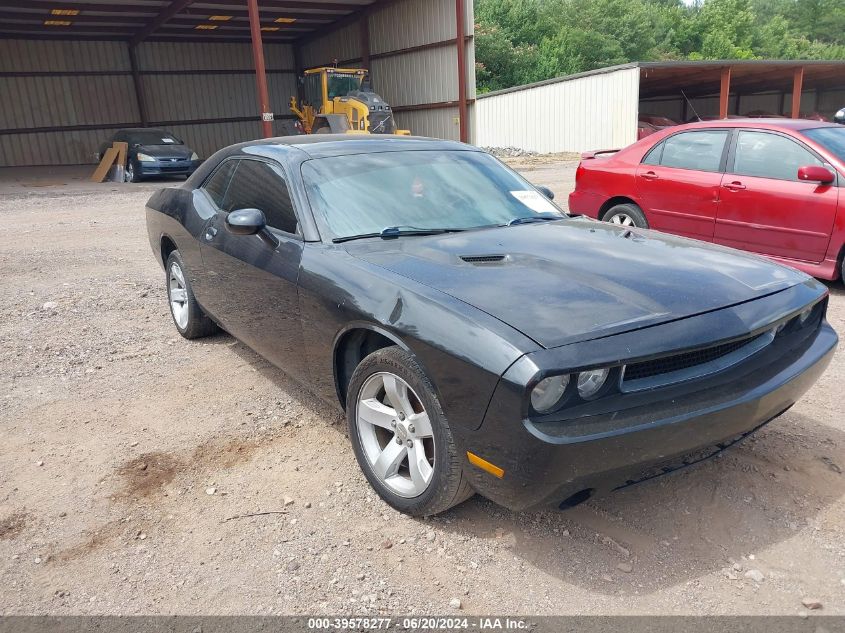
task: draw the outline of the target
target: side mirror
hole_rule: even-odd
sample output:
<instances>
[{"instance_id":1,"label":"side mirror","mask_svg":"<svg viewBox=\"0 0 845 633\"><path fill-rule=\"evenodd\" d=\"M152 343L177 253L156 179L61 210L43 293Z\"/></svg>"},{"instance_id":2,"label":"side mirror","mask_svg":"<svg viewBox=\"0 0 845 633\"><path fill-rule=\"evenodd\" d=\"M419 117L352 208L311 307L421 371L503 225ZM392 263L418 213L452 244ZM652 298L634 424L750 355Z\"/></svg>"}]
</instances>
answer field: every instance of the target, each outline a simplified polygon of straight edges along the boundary
<instances>
[{"instance_id":1,"label":"side mirror","mask_svg":"<svg viewBox=\"0 0 845 633\"><path fill-rule=\"evenodd\" d=\"M835 178L834 174L831 171L824 167L815 165L808 165L806 166L799 167L797 175L800 181L818 182L822 184L828 184L833 182Z\"/></svg>"},{"instance_id":2,"label":"side mirror","mask_svg":"<svg viewBox=\"0 0 845 633\"><path fill-rule=\"evenodd\" d=\"M547 187L540 185L535 187L546 197L550 200L554 200L555 195L553 191Z\"/></svg>"},{"instance_id":3,"label":"side mirror","mask_svg":"<svg viewBox=\"0 0 845 633\"><path fill-rule=\"evenodd\" d=\"M225 223L226 228L231 234L242 236L255 235L263 231L266 227L266 218L261 210L254 208L250 208L232 211L226 216Z\"/></svg>"}]
</instances>

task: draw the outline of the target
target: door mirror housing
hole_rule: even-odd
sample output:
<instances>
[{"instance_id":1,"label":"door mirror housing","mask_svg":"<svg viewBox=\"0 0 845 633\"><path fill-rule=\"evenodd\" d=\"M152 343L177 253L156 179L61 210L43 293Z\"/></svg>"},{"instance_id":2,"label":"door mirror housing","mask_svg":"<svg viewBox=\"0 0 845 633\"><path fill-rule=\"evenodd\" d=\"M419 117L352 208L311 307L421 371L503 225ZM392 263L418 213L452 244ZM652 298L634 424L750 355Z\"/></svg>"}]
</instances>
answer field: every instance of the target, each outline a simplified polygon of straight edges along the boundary
<instances>
[{"instance_id":1,"label":"door mirror housing","mask_svg":"<svg viewBox=\"0 0 845 633\"><path fill-rule=\"evenodd\" d=\"M231 234L243 236L255 235L263 231L266 227L266 218L261 210L254 208L249 208L232 211L226 216L225 223L226 228Z\"/></svg>"},{"instance_id":2,"label":"door mirror housing","mask_svg":"<svg viewBox=\"0 0 845 633\"><path fill-rule=\"evenodd\" d=\"M544 196L550 200L554 200L555 195L553 191L545 186L539 185L535 187L544 195Z\"/></svg>"},{"instance_id":3,"label":"door mirror housing","mask_svg":"<svg viewBox=\"0 0 845 633\"><path fill-rule=\"evenodd\" d=\"M823 184L828 184L833 182L835 178L834 174L828 169L824 167L816 165L806 165L798 168L798 178L801 181L816 182Z\"/></svg>"}]
</instances>

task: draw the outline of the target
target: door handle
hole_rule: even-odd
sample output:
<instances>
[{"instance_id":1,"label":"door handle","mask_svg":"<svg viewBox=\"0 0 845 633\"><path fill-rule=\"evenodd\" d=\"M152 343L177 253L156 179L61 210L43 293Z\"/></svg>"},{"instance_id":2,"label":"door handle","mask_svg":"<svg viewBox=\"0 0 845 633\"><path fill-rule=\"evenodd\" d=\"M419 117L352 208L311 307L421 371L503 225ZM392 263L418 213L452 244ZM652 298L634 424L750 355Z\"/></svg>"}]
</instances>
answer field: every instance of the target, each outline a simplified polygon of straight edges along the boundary
<instances>
[{"instance_id":1,"label":"door handle","mask_svg":"<svg viewBox=\"0 0 845 633\"><path fill-rule=\"evenodd\" d=\"M649 180L655 180L659 178L657 174L652 171L647 171L649 172L642 173L639 175L643 178Z\"/></svg>"},{"instance_id":2,"label":"door handle","mask_svg":"<svg viewBox=\"0 0 845 633\"><path fill-rule=\"evenodd\" d=\"M212 241L213 239L216 235L218 231L216 227L210 227L206 229L205 236L206 241Z\"/></svg>"},{"instance_id":3,"label":"door handle","mask_svg":"<svg viewBox=\"0 0 845 633\"><path fill-rule=\"evenodd\" d=\"M730 191L736 191L745 190L746 186L739 182L732 182L721 185L726 189Z\"/></svg>"}]
</instances>

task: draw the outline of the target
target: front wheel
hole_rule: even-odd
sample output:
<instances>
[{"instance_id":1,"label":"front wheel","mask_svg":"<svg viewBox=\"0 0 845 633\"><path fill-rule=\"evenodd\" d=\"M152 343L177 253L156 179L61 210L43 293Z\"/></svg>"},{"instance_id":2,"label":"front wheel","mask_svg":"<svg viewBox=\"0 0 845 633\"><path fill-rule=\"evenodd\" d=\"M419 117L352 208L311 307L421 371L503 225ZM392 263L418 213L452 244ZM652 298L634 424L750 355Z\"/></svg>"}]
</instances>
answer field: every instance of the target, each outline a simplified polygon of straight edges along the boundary
<instances>
[{"instance_id":1,"label":"front wheel","mask_svg":"<svg viewBox=\"0 0 845 633\"><path fill-rule=\"evenodd\" d=\"M473 492L463 472L462 461L455 446L449 425L430 382L412 355L398 346L378 350L365 358L353 372L347 394L347 421L354 452L365 477L383 500L401 512L416 516L427 516L442 512L472 496Z\"/></svg>"},{"instance_id":2,"label":"front wheel","mask_svg":"<svg viewBox=\"0 0 845 633\"><path fill-rule=\"evenodd\" d=\"M607 222L626 227L633 227L647 229L649 228L649 224L642 210L636 205L632 203L618 204L610 208L604 215L602 219Z\"/></svg>"},{"instance_id":3,"label":"front wheel","mask_svg":"<svg viewBox=\"0 0 845 633\"><path fill-rule=\"evenodd\" d=\"M140 182L140 176L135 168L133 161L130 159L127 163L124 173L124 181L128 183L135 183Z\"/></svg>"}]
</instances>

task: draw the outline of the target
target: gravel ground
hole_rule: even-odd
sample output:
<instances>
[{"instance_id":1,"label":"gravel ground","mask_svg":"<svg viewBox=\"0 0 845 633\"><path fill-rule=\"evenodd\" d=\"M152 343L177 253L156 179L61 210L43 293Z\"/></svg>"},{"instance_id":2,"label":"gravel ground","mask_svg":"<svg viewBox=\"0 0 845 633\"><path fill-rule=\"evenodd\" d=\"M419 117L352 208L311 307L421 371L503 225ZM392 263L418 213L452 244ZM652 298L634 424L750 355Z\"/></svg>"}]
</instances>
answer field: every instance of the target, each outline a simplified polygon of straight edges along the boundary
<instances>
[{"instance_id":1,"label":"gravel ground","mask_svg":"<svg viewBox=\"0 0 845 633\"><path fill-rule=\"evenodd\" d=\"M404 517L383 504L365 483L349 447L341 415L226 334L191 344L177 335L166 309L163 274L148 250L142 208L154 185L47 188L30 195L0 194L0 425L5 446L0 454L0 614L106 614L475 613L572 614L796 614L820 603L824 614L845 614L845 407L839 390L845 378L845 356L840 352L824 377L791 412L722 457L563 512L513 513L477 497L439 517L423 521ZM551 186L564 199L573 177L574 162L521 164L533 181ZM831 283L830 321L845 333L845 290Z\"/></svg>"}]
</instances>

